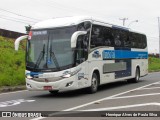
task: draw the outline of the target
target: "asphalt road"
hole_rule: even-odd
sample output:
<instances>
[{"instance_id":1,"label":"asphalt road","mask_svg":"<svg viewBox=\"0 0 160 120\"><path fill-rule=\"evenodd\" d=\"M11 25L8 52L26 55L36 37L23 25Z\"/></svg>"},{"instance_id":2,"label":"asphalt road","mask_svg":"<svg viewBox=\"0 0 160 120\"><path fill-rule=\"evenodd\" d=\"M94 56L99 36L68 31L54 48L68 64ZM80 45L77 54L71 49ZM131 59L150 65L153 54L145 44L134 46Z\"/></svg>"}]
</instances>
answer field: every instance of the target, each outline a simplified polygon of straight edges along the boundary
<instances>
[{"instance_id":1,"label":"asphalt road","mask_svg":"<svg viewBox=\"0 0 160 120\"><path fill-rule=\"evenodd\" d=\"M119 111L124 110L122 111L135 110L142 111L147 110L160 111L160 109L159 105L157 105L160 100L160 88L159 90L160 84L159 85L160 79L160 72L155 72L157 73L151 73L141 79L139 83L128 83L124 81L113 83L107 84L100 87L98 92L94 94L87 94L86 89L73 91L69 92L63 92L56 95L51 94L47 91L21 91L8 93L4 93L0 94L0 111L34 111L62 111L67 110L65 111L84 110L115 110ZM48 118L43 118L46 119Z\"/></svg>"}]
</instances>

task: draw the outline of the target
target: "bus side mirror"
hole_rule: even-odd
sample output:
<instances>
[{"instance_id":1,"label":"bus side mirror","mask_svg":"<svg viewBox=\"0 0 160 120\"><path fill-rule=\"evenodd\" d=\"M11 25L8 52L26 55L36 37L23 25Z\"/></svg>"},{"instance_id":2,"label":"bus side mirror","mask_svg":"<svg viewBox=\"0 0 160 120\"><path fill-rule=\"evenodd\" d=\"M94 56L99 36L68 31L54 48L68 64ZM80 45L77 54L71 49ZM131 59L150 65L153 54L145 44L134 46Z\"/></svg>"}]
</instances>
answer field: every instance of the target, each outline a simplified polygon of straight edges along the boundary
<instances>
[{"instance_id":1,"label":"bus side mirror","mask_svg":"<svg viewBox=\"0 0 160 120\"><path fill-rule=\"evenodd\" d=\"M77 31L74 33L73 34L71 38L71 48L76 48L77 42L77 40L78 36L87 34L87 31Z\"/></svg>"},{"instance_id":2,"label":"bus side mirror","mask_svg":"<svg viewBox=\"0 0 160 120\"><path fill-rule=\"evenodd\" d=\"M21 36L16 39L14 45L15 43L15 50L18 51L20 41L25 39L28 38L28 35L23 35L25 36Z\"/></svg>"}]
</instances>

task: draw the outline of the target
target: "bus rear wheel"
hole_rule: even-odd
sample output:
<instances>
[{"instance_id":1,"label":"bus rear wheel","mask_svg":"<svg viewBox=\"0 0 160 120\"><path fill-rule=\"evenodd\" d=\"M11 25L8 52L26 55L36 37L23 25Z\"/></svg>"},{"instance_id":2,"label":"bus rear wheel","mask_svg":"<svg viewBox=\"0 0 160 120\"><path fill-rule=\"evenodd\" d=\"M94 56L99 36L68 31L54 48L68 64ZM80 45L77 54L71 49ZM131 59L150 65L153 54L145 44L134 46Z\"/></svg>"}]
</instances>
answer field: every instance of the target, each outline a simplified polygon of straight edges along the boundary
<instances>
[{"instance_id":1,"label":"bus rear wheel","mask_svg":"<svg viewBox=\"0 0 160 120\"><path fill-rule=\"evenodd\" d=\"M135 78L133 80L134 84L135 83L139 82L140 76L140 72L139 68L136 68Z\"/></svg>"},{"instance_id":2,"label":"bus rear wheel","mask_svg":"<svg viewBox=\"0 0 160 120\"><path fill-rule=\"evenodd\" d=\"M97 92L98 88L98 77L96 73L93 73L91 82L91 86L89 88L89 93L93 93Z\"/></svg>"},{"instance_id":3,"label":"bus rear wheel","mask_svg":"<svg viewBox=\"0 0 160 120\"><path fill-rule=\"evenodd\" d=\"M137 66L135 73L135 77L133 79L129 79L128 82L132 83L136 83L139 82L140 76L140 71L138 67Z\"/></svg>"}]
</instances>

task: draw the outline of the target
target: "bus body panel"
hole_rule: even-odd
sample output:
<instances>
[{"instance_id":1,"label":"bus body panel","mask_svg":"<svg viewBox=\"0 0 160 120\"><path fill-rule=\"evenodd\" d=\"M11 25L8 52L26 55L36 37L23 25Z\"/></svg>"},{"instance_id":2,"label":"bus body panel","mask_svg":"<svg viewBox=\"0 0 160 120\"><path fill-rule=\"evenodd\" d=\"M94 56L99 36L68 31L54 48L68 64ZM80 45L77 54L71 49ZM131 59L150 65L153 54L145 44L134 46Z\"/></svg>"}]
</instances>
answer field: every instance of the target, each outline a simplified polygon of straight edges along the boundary
<instances>
[{"instance_id":1,"label":"bus body panel","mask_svg":"<svg viewBox=\"0 0 160 120\"><path fill-rule=\"evenodd\" d=\"M40 77L38 78L42 80L33 80L34 78L30 79L32 78L26 78L26 86L28 90L44 90L44 86L50 86L54 89L53 90L67 91L68 90L80 89L82 88L89 87L90 85L90 83L88 79L88 75L87 73L88 71L86 66L84 65L88 62L85 62L76 67L69 69L61 71L61 72L41 73L39 75ZM66 78L62 78L59 80L53 80L56 79L58 77L62 76L66 71L72 71L70 72L78 71L73 76ZM26 70L26 76L30 74L32 74L32 72ZM69 83L70 83L72 82L71 86L65 86Z\"/></svg>"}]
</instances>

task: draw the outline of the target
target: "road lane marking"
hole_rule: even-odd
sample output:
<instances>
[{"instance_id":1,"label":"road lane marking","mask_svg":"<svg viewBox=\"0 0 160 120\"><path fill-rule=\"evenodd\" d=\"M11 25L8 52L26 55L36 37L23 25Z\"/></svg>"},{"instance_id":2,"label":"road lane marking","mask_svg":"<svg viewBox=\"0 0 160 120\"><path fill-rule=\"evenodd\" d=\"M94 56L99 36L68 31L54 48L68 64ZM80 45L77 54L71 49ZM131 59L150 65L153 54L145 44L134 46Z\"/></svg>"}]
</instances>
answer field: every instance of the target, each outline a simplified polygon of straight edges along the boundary
<instances>
[{"instance_id":1,"label":"road lane marking","mask_svg":"<svg viewBox=\"0 0 160 120\"><path fill-rule=\"evenodd\" d=\"M151 87L147 88L142 88L138 90L142 90L155 89L160 89L160 87Z\"/></svg>"},{"instance_id":2,"label":"road lane marking","mask_svg":"<svg viewBox=\"0 0 160 120\"><path fill-rule=\"evenodd\" d=\"M114 107L102 108L93 109L81 110L79 111L104 111L113 110L122 109L129 108L140 107L153 105L158 106L160 106L160 103L146 103L142 104L136 104L132 105L118 106Z\"/></svg>"},{"instance_id":3,"label":"road lane marking","mask_svg":"<svg viewBox=\"0 0 160 120\"><path fill-rule=\"evenodd\" d=\"M0 107L6 107L18 105L24 102L34 102L36 100L28 100L22 99L19 99L15 100L8 101L2 102L0 102Z\"/></svg>"},{"instance_id":4,"label":"road lane marking","mask_svg":"<svg viewBox=\"0 0 160 120\"><path fill-rule=\"evenodd\" d=\"M133 89L120 93L107 97L97 100L84 104L78 106L63 110L61 111L70 111L75 110L86 106L96 103L94 102L99 102L109 99L122 95L130 92L138 90L142 88L144 88L150 86L154 84L160 83L160 81L159 81L157 82L156 82L146 85ZM29 120L39 120L47 118L45 117L38 117L40 118L35 118Z\"/></svg>"},{"instance_id":5,"label":"road lane marking","mask_svg":"<svg viewBox=\"0 0 160 120\"><path fill-rule=\"evenodd\" d=\"M160 82L156 82L158 83L153 83L156 84L160 84Z\"/></svg>"},{"instance_id":6,"label":"road lane marking","mask_svg":"<svg viewBox=\"0 0 160 120\"><path fill-rule=\"evenodd\" d=\"M105 99L108 100L113 100L118 99L129 98L138 97L149 96L160 95L160 93L149 93L151 94L146 94L136 95L128 96L116 97Z\"/></svg>"},{"instance_id":7,"label":"road lane marking","mask_svg":"<svg viewBox=\"0 0 160 120\"><path fill-rule=\"evenodd\" d=\"M120 93L107 97L97 100L84 104L74 107L68 109L62 110L65 111L70 111L84 107L95 103L95 102L99 102L109 99L119 96L124 94L138 90L142 88L144 88L152 85L156 83L159 83L160 81L153 83L139 87L134 89L130 90Z\"/></svg>"},{"instance_id":8,"label":"road lane marking","mask_svg":"<svg viewBox=\"0 0 160 120\"><path fill-rule=\"evenodd\" d=\"M29 90L23 90L19 91L11 92L4 93L0 93L0 95L4 95L8 94L21 92L27 91Z\"/></svg>"}]
</instances>

